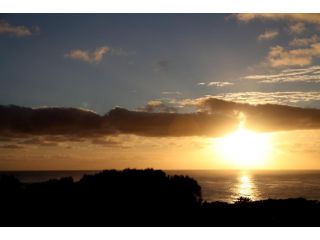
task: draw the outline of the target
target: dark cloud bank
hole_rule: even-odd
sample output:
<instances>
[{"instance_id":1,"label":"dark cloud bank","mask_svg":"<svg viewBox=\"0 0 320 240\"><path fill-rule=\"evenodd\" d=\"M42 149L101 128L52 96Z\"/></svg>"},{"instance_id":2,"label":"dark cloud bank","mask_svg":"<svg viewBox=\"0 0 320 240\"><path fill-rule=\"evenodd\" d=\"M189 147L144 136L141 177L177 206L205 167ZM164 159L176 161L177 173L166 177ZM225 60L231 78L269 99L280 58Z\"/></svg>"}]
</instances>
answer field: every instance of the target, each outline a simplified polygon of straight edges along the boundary
<instances>
[{"instance_id":1,"label":"dark cloud bank","mask_svg":"<svg viewBox=\"0 0 320 240\"><path fill-rule=\"evenodd\" d=\"M116 108L102 116L87 110L72 108L39 108L35 109L16 106L0 106L0 134L4 137L8 138L41 135L58 135L66 138L75 139L93 137L105 135L128 134L134 134L142 136L160 137L195 136L220 136L228 133L236 129L239 123L239 113L241 112L245 115L246 123L246 127L252 129L259 131L273 131L303 129L315 129L320 128L320 110L270 104L252 105L225 101L213 98L207 98L200 102L198 108L203 111L191 113L160 113L141 111L132 111L121 108Z\"/></svg>"},{"instance_id":2,"label":"dark cloud bank","mask_svg":"<svg viewBox=\"0 0 320 240\"><path fill-rule=\"evenodd\" d=\"M217 99L213 98L208 98L201 103L203 108L208 108L212 112L217 113L221 113L229 115L233 113L236 114L240 112L244 114L246 127L258 131L272 131L293 130L316 129L320 128L320 109L294 107L285 105L269 104L250 105L250 104L230 102Z\"/></svg>"}]
</instances>

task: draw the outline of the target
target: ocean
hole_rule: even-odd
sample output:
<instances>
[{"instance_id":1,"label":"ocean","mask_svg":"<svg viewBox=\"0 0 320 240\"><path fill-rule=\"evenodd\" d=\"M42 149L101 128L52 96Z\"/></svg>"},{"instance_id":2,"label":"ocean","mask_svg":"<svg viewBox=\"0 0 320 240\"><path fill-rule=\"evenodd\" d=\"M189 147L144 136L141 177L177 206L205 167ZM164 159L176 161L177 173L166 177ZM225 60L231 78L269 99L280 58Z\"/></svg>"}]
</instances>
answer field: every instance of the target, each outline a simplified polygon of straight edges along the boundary
<instances>
[{"instance_id":1,"label":"ocean","mask_svg":"<svg viewBox=\"0 0 320 240\"><path fill-rule=\"evenodd\" d=\"M276 199L293 198L302 197L313 200L320 200L320 171L269 171L265 170L257 171L216 170L186 170L180 171L167 170L166 173L170 175L186 175L196 179L202 189L202 196L205 201L222 201L231 203L235 201L240 197L246 197L252 200L260 200L269 198ZM0 174L9 173L15 176L22 182L37 182L69 176L73 177L76 182L85 174L93 174L100 171L20 171L14 172L0 172Z\"/></svg>"}]
</instances>

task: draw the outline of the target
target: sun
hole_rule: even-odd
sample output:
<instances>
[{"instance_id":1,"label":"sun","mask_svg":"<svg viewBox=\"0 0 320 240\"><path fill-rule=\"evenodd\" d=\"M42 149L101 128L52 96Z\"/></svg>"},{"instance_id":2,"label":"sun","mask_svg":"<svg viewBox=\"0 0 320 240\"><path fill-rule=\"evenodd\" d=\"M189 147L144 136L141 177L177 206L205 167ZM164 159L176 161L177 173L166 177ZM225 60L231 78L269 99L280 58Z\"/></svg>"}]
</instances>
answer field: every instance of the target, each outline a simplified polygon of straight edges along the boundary
<instances>
[{"instance_id":1,"label":"sun","mask_svg":"<svg viewBox=\"0 0 320 240\"><path fill-rule=\"evenodd\" d=\"M221 138L216 139L215 143L215 147L217 152L223 160L227 161L233 165L237 167L248 168L260 167L264 165L270 154L272 147L270 134L258 133L248 130L243 127L239 127L237 131L231 134Z\"/></svg>"}]
</instances>

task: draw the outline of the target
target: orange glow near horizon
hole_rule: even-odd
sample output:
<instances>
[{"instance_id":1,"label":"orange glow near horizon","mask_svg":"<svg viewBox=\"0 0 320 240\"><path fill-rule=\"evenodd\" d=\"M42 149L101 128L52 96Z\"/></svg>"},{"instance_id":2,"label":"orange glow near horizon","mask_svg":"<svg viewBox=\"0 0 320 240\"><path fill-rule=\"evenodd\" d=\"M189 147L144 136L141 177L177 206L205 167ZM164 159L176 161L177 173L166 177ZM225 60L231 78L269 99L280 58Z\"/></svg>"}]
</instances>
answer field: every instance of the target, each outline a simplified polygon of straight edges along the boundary
<instances>
[{"instance_id":1,"label":"orange glow near horizon","mask_svg":"<svg viewBox=\"0 0 320 240\"><path fill-rule=\"evenodd\" d=\"M130 135L121 135L106 139L106 145L98 144L92 144L90 140L82 142L60 142L56 145L46 145L34 144L25 145L21 148L3 148L0 152L1 170L87 170L110 169L139 168L150 168L170 170L190 170L233 169L252 170L256 169L267 170L297 170L320 169L319 154L320 130L309 130L287 131L268 133L259 133L243 128L221 138L196 137L152 138ZM119 145L108 144L111 140Z\"/></svg>"}]
</instances>

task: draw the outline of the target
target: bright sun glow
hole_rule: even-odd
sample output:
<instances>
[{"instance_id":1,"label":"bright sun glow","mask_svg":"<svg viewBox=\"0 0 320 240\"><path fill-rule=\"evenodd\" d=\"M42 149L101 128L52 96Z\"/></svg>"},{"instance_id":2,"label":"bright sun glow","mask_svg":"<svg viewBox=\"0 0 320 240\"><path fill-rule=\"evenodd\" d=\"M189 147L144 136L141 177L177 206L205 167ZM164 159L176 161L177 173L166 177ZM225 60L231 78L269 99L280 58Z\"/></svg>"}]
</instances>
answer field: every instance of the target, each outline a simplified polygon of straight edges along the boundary
<instances>
[{"instance_id":1,"label":"bright sun glow","mask_svg":"<svg viewBox=\"0 0 320 240\"><path fill-rule=\"evenodd\" d=\"M267 134L257 133L248 130L242 127L240 127L237 131L233 133L222 138L217 139L215 142L215 146L216 150L221 157L225 160L229 162L233 165L237 167L243 167L247 168L260 167L264 165L271 151L271 142L270 135Z\"/></svg>"}]
</instances>

